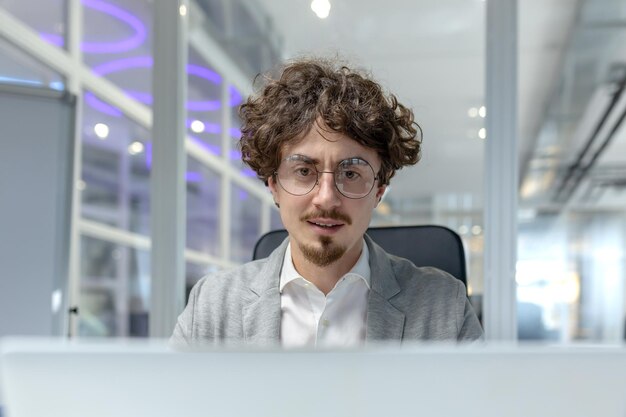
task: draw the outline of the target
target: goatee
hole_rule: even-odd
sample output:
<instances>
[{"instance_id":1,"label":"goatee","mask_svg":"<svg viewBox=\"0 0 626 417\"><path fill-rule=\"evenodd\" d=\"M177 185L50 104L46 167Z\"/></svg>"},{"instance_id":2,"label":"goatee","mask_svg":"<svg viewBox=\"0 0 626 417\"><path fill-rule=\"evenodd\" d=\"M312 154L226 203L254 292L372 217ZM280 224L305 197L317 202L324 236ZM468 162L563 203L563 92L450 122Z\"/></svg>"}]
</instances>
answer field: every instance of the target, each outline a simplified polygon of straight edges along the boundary
<instances>
[{"instance_id":1,"label":"goatee","mask_svg":"<svg viewBox=\"0 0 626 417\"><path fill-rule=\"evenodd\" d=\"M335 245L330 237L322 236L320 239L321 247L315 247L311 245L306 245L302 243L298 244L300 250L307 260L317 266L322 267L328 266L341 258L346 253L346 247Z\"/></svg>"}]
</instances>

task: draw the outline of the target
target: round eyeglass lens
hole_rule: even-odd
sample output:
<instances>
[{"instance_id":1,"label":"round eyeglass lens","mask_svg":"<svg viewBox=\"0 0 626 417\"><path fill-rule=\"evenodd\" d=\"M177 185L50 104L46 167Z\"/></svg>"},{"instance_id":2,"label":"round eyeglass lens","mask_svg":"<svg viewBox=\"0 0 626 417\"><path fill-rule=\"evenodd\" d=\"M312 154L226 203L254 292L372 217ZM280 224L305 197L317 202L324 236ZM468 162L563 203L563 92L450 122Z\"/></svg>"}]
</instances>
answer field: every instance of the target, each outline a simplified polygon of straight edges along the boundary
<instances>
[{"instance_id":1,"label":"round eyeglass lens","mask_svg":"<svg viewBox=\"0 0 626 417\"><path fill-rule=\"evenodd\" d=\"M317 182L318 176L317 170L314 164L309 160L296 155L287 158L282 162L277 173L278 181L283 189L289 193L295 195L304 195L310 192L315 186Z\"/></svg>"},{"instance_id":2,"label":"round eyeglass lens","mask_svg":"<svg viewBox=\"0 0 626 417\"><path fill-rule=\"evenodd\" d=\"M375 181L375 176L372 166L366 161L359 158L351 158L341 161L338 165L335 174L335 183L340 193L349 198L355 199L362 198L368 195L374 187Z\"/></svg>"}]
</instances>

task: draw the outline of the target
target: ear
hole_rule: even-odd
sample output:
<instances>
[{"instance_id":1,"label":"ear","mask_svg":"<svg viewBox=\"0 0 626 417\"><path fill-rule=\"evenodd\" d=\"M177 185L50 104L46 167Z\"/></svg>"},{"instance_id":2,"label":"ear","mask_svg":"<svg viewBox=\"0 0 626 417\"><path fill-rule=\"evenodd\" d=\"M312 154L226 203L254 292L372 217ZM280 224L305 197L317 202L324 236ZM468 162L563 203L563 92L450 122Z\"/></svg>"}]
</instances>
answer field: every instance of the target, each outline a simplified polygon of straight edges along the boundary
<instances>
[{"instance_id":1,"label":"ear","mask_svg":"<svg viewBox=\"0 0 626 417\"><path fill-rule=\"evenodd\" d=\"M272 194L275 204L278 205L279 203L278 189L276 181L274 176L270 176L268 179L268 186Z\"/></svg>"},{"instance_id":2,"label":"ear","mask_svg":"<svg viewBox=\"0 0 626 417\"><path fill-rule=\"evenodd\" d=\"M383 186L379 186L376 191L376 206L379 204L387 188L387 185L381 185Z\"/></svg>"}]
</instances>

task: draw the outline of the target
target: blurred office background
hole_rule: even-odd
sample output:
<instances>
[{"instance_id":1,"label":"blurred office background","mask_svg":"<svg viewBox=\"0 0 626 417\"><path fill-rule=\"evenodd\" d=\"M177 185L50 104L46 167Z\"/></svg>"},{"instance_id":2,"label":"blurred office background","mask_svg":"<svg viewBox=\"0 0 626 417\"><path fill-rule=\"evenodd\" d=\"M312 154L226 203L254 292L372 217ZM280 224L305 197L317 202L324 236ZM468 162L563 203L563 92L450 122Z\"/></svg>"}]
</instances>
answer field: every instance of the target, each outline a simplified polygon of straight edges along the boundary
<instances>
[{"instance_id":1,"label":"blurred office background","mask_svg":"<svg viewBox=\"0 0 626 417\"><path fill-rule=\"evenodd\" d=\"M206 273L248 261L259 235L283 226L267 190L241 162L236 146L239 134L238 105L253 91L252 78L288 58L304 54L338 55L369 72L413 110L424 131L423 160L415 167L398 172L371 225L443 224L458 232L465 242L470 300L481 314L484 291L484 181L485 142L491 139L485 125L486 5L482 0L363 1L331 0L328 16L324 16L324 0L312 2L322 8L313 11L309 0L195 0L179 11L189 18L187 128L185 285L187 290ZM626 0L519 0L518 5L518 117L519 203L516 282L519 338L569 343L574 341L615 342L624 339L626 246L626 133L621 125L626 109L626 98L621 96L626 82ZM75 266L66 291L51 298L67 297L66 306L78 306L79 313L68 329L73 336L148 336L151 285L150 238L152 144L152 53L154 0L0 0L0 86L69 92L75 95L75 149L77 174L73 188L76 232L71 236ZM5 284L20 277L0 276ZM12 138L0 137L4 148Z\"/></svg>"}]
</instances>

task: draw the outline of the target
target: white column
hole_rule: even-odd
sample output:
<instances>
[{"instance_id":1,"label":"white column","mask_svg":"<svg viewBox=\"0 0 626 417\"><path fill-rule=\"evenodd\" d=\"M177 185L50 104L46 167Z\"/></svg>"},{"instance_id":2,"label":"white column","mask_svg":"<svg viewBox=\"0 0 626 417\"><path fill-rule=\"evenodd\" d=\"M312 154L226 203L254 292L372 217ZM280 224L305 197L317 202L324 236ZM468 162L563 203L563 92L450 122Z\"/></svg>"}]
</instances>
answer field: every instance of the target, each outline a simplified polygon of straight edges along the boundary
<instances>
[{"instance_id":1,"label":"white column","mask_svg":"<svg viewBox=\"0 0 626 417\"><path fill-rule=\"evenodd\" d=\"M74 143L72 192L72 205L70 239L69 273L67 291L67 303L63 304L69 309L66 322L68 337L76 336L78 332L78 318L80 313L77 309L80 296L80 284L81 236L79 230L79 224L81 213L81 190L78 185L82 179L82 87L77 70L67 75L67 90L72 94L76 95ZM79 68L82 64L82 55L80 44L83 34L82 25L83 17L81 0L68 0L67 7L67 38L68 52L75 68Z\"/></svg>"},{"instance_id":2,"label":"white column","mask_svg":"<svg viewBox=\"0 0 626 417\"><path fill-rule=\"evenodd\" d=\"M486 126L487 132L485 162L485 254L484 258L485 286L483 316L487 340L511 341L517 339L515 267L516 263L518 170L517 141L517 0L487 0L486 73L486 105L487 109Z\"/></svg>"},{"instance_id":3,"label":"white column","mask_svg":"<svg viewBox=\"0 0 626 417\"><path fill-rule=\"evenodd\" d=\"M221 255L224 260L231 260L231 223L232 219L231 206L232 180L227 170L221 173L220 212L220 229ZM226 166L230 166L230 153L232 140L230 134L231 119L230 108L230 96L228 88L230 80L227 74L222 74L221 103L222 103L221 124L222 154L222 158ZM227 10L231 6L225 5Z\"/></svg>"},{"instance_id":4,"label":"white column","mask_svg":"<svg viewBox=\"0 0 626 417\"><path fill-rule=\"evenodd\" d=\"M186 193L185 174L186 164L184 142L186 128L185 124L186 112L185 108L187 84L186 68L187 60L187 0L154 2L153 77L153 93L154 97L152 135L153 139L153 159L151 183L151 234L152 238L151 267L152 282L149 327L150 337L168 337L172 333L178 315L184 306L185 273L184 255L185 239Z\"/></svg>"}]
</instances>

